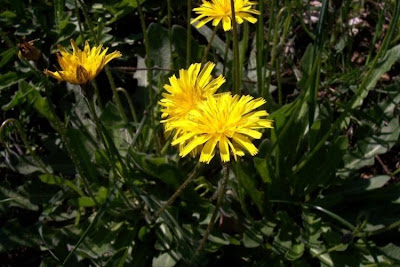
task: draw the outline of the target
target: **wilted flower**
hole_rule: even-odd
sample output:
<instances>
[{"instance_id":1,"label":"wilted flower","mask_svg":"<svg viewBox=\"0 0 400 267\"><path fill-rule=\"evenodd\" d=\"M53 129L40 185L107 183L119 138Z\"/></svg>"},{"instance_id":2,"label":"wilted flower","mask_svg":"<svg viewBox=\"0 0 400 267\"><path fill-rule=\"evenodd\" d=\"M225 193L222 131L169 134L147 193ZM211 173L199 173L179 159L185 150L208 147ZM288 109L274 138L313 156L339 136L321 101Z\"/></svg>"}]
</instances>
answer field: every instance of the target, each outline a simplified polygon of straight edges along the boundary
<instances>
[{"instance_id":1,"label":"wilted flower","mask_svg":"<svg viewBox=\"0 0 400 267\"><path fill-rule=\"evenodd\" d=\"M25 37L23 37L22 41L23 42L18 44L19 51L18 54L19 59L24 58L27 60L38 61L41 55L41 51L34 46L34 43L40 39L30 40L32 41L27 41Z\"/></svg>"},{"instance_id":2,"label":"wilted flower","mask_svg":"<svg viewBox=\"0 0 400 267\"><path fill-rule=\"evenodd\" d=\"M211 73L215 66L215 63L208 62L201 70L201 64L196 63L189 66L188 70L181 69L179 72L179 79L174 75L168 79L170 83L163 86L168 93L161 94L164 98L159 101L159 104L164 107L162 109L161 122L165 124L165 130L168 131L174 130L171 127L171 122L182 119L193 109L197 108L198 104L209 96L213 95L221 85L225 82L225 78L221 75L214 80Z\"/></svg>"},{"instance_id":3,"label":"wilted flower","mask_svg":"<svg viewBox=\"0 0 400 267\"><path fill-rule=\"evenodd\" d=\"M186 118L172 123L172 125L182 133L173 140L172 145L180 145L180 156L184 157L191 152L200 153L200 162L204 162L209 163L216 153L216 147L218 144L221 160L224 162L230 161L230 150L236 160L238 156L243 156L246 149L252 156L258 153L258 149L253 144L251 139L260 139L262 135L258 130L262 128L272 128L272 121L265 118L268 114L266 110L253 111L257 108L264 104L265 100L261 98L254 99L250 96L232 96L229 94L224 94L216 97L211 96L199 104L197 109L192 110Z\"/></svg>"},{"instance_id":4,"label":"wilted flower","mask_svg":"<svg viewBox=\"0 0 400 267\"><path fill-rule=\"evenodd\" d=\"M209 1L203 0L203 4L199 7L193 9L199 16L192 21L191 23L201 20L195 27L199 28L211 21L213 26L217 26L222 20L223 28L225 31L229 31L232 27L231 18L232 20L231 0L213 0ZM251 23L256 23L257 19L252 14L256 15L260 15L260 11L251 8L252 5L256 5L258 3L247 0L234 0L236 22L241 25L245 19Z\"/></svg>"},{"instance_id":5,"label":"wilted flower","mask_svg":"<svg viewBox=\"0 0 400 267\"><path fill-rule=\"evenodd\" d=\"M115 51L110 54L106 55L108 48L107 48L102 51L102 45L90 48L87 40L83 51L78 48L73 39L70 40L73 50L72 54L68 52L65 48L60 45L58 47L60 51L57 55L59 64L61 69L54 72L47 70L44 71L44 73L60 81L64 81L76 84L82 85L87 83L95 78L108 62L115 58L121 57L122 55L119 51Z\"/></svg>"}]
</instances>

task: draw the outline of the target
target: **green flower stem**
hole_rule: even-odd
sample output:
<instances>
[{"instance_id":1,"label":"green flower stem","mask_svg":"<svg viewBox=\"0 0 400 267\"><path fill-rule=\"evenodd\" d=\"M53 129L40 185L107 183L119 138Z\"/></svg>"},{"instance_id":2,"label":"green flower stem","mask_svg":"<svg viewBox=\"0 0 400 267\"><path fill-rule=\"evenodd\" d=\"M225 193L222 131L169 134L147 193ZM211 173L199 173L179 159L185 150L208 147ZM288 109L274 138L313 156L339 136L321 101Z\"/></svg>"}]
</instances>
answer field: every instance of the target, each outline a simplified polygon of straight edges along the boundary
<instances>
[{"instance_id":1,"label":"green flower stem","mask_svg":"<svg viewBox=\"0 0 400 267\"><path fill-rule=\"evenodd\" d=\"M279 23L283 15L287 8L285 7L284 7L279 11L275 24L273 39L273 45L272 49L270 65L270 69L268 77L268 80L266 84L266 87L262 88L266 91L263 91L262 96L267 96L267 91L269 94L272 75L272 71L274 68L275 60L277 49L279 38ZM272 99L268 100L271 101L271 100Z\"/></svg>"},{"instance_id":2,"label":"green flower stem","mask_svg":"<svg viewBox=\"0 0 400 267\"><path fill-rule=\"evenodd\" d=\"M94 90L96 97L96 101L101 111L103 108L103 104L101 100L99 89L97 83L95 79L93 79L92 82L93 88L94 86Z\"/></svg>"},{"instance_id":3,"label":"green flower stem","mask_svg":"<svg viewBox=\"0 0 400 267\"><path fill-rule=\"evenodd\" d=\"M398 168L398 169L390 174L388 175L392 177L400 173L400 168Z\"/></svg>"},{"instance_id":4,"label":"green flower stem","mask_svg":"<svg viewBox=\"0 0 400 267\"><path fill-rule=\"evenodd\" d=\"M370 231L366 231L359 234L358 236L363 237L368 237L379 234L395 229L399 227L400 227L400 221L397 221L391 224L386 227L381 228L376 230Z\"/></svg>"},{"instance_id":5,"label":"green flower stem","mask_svg":"<svg viewBox=\"0 0 400 267\"><path fill-rule=\"evenodd\" d=\"M145 19L142 7L139 0L136 0L139 13L140 17L141 25L144 38L144 42L146 55L145 62L147 70L147 75L148 89L149 95L148 106L148 110L150 117L150 123L153 127L153 129L155 124L154 121L154 116L152 108L153 108L154 96L154 91L152 85L153 74L152 71L150 59L150 46Z\"/></svg>"},{"instance_id":6,"label":"green flower stem","mask_svg":"<svg viewBox=\"0 0 400 267\"><path fill-rule=\"evenodd\" d=\"M256 59L257 73L257 81L258 91L261 96L265 85L265 75L264 54L264 13L263 15L264 9L264 0L259 0L258 2L258 6L261 14L258 19L256 37L256 47L257 55Z\"/></svg>"},{"instance_id":7,"label":"green flower stem","mask_svg":"<svg viewBox=\"0 0 400 267\"><path fill-rule=\"evenodd\" d=\"M92 117L95 123L98 133L107 152L108 156L112 161L113 162L110 162L111 169L114 175L114 177L118 177L118 176L125 180L123 175L116 169L114 162L118 162L120 160L115 160L115 156L112 152L109 145L106 140L105 135L103 135L103 131L105 131L104 127L102 127L101 123L97 115L93 98L92 96L85 98L87 104ZM134 206L130 203L129 199L125 196L124 192L121 191L121 194L120 194L122 198L126 203L129 208L134 209ZM123 164L122 162L119 163Z\"/></svg>"},{"instance_id":8,"label":"green flower stem","mask_svg":"<svg viewBox=\"0 0 400 267\"><path fill-rule=\"evenodd\" d=\"M76 18L77 16L79 30L81 37L82 40L84 40L84 35L83 30L82 23L79 12L79 8L77 0L74 0L75 6Z\"/></svg>"},{"instance_id":9,"label":"green flower stem","mask_svg":"<svg viewBox=\"0 0 400 267\"><path fill-rule=\"evenodd\" d=\"M22 140L27 149L33 158L43 171L44 173L49 174L50 174L45 165L36 154L35 152L30 145L27 139L25 132L22 127L19 121L12 118L5 120L2 124L0 128L0 143L4 142L3 133L3 131L7 124L12 123L16 126L17 131L21 137Z\"/></svg>"},{"instance_id":10,"label":"green flower stem","mask_svg":"<svg viewBox=\"0 0 400 267\"><path fill-rule=\"evenodd\" d=\"M233 37L233 74L234 72L233 79L233 93L236 94L240 94L240 71L239 66L240 68L239 56L240 58L239 51L238 37L237 30L237 25L235 17L235 11L234 0L230 0L231 4L231 12Z\"/></svg>"},{"instance_id":11,"label":"green flower stem","mask_svg":"<svg viewBox=\"0 0 400 267\"><path fill-rule=\"evenodd\" d=\"M154 220L162 213L163 213L165 209L169 207L174 201L182 192L190 182L191 182L197 177L202 165L199 161L189 176L184 182L176 191L167 201L153 216L151 220L153 221Z\"/></svg>"},{"instance_id":12,"label":"green flower stem","mask_svg":"<svg viewBox=\"0 0 400 267\"><path fill-rule=\"evenodd\" d=\"M283 102L282 88L281 75L280 69L281 65L281 57L278 57L276 67L276 73L278 88L278 102L279 106L282 106Z\"/></svg>"},{"instance_id":13,"label":"green flower stem","mask_svg":"<svg viewBox=\"0 0 400 267\"><path fill-rule=\"evenodd\" d=\"M141 133L144 125L147 119L147 113L145 112L140 123L132 140L130 145L128 146L127 150L128 152L126 158L126 165L129 165L129 160L131 156L131 152L130 154L129 152L132 147L132 150L135 146L139 136Z\"/></svg>"},{"instance_id":14,"label":"green flower stem","mask_svg":"<svg viewBox=\"0 0 400 267\"><path fill-rule=\"evenodd\" d=\"M173 53L172 36L172 13L171 0L167 0L167 4L168 28L169 46L171 60L171 64L170 68L173 68Z\"/></svg>"},{"instance_id":15,"label":"green flower stem","mask_svg":"<svg viewBox=\"0 0 400 267\"><path fill-rule=\"evenodd\" d=\"M106 74L110 84L113 94L113 98L117 105L119 111L125 123L129 122L124 110L118 94L116 90L116 86L114 80L110 71L109 71L107 66L106 65L105 70ZM82 0L78 0L80 4L86 21L89 27L89 29L94 40L97 46L98 45L100 44L100 41L98 37L94 31L94 27L89 16L87 11L85 5ZM132 130L128 129L128 130L132 136Z\"/></svg>"},{"instance_id":16,"label":"green flower stem","mask_svg":"<svg viewBox=\"0 0 400 267\"><path fill-rule=\"evenodd\" d=\"M225 194L229 176L229 164L227 163L223 163L223 178L218 195L217 202L213 213L210 221L205 232L200 244L196 250L195 254L192 260L193 261L199 254L204 247L211 232L215 223L215 220L219 211L220 205L221 207L223 197Z\"/></svg>"},{"instance_id":17,"label":"green flower stem","mask_svg":"<svg viewBox=\"0 0 400 267\"><path fill-rule=\"evenodd\" d=\"M223 70L222 74L225 78L226 74L226 67L227 65L228 55L230 44L229 45L230 41L230 40L228 32L226 32L226 36L225 47L224 55Z\"/></svg>"},{"instance_id":18,"label":"green flower stem","mask_svg":"<svg viewBox=\"0 0 400 267\"><path fill-rule=\"evenodd\" d=\"M94 27L89 16L84 3L82 0L78 0L81 6L86 22L87 23L92 36L93 37L96 44L97 45L101 44L100 43L100 41L94 31Z\"/></svg>"},{"instance_id":19,"label":"green flower stem","mask_svg":"<svg viewBox=\"0 0 400 267\"><path fill-rule=\"evenodd\" d=\"M219 27L215 26L212 34L210 39L204 52L203 56L201 60L201 64L202 66L205 62L207 58L210 48L212 44L218 28Z\"/></svg>"},{"instance_id":20,"label":"green flower stem","mask_svg":"<svg viewBox=\"0 0 400 267\"><path fill-rule=\"evenodd\" d=\"M240 53L239 60L239 70L240 74L239 76L240 80L239 84L241 84L243 75L244 64L246 57L246 52L248 48L249 38L250 33L249 32L249 25L247 21L246 20L243 24L243 36L241 41L240 44L239 55Z\"/></svg>"},{"instance_id":21,"label":"green flower stem","mask_svg":"<svg viewBox=\"0 0 400 267\"><path fill-rule=\"evenodd\" d=\"M187 32L186 53L186 66L187 68L190 66L191 62L191 22L192 3L191 0L187 0Z\"/></svg>"},{"instance_id":22,"label":"green flower stem","mask_svg":"<svg viewBox=\"0 0 400 267\"><path fill-rule=\"evenodd\" d=\"M48 103L49 103L50 111L52 114L54 118L54 126L57 132L60 134L63 141L66 147L68 153L75 166L78 173L89 195L90 196L97 207L100 206L98 202L91 191L90 188L89 182L87 181L85 173L77 156L72 146L71 145L70 140L67 134L67 129L59 118L54 109L54 107L50 99L50 96L47 88L45 88L46 95Z\"/></svg>"},{"instance_id":23,"label":"green flower stem","mask_svg":"<svg viewBox=\"0 0 400 267\"><path fill-rule=\"evenodd\" d=\"M113 93L113 97L117 105L119 111L124 122L127 123L129 122L125 112L118 94L114 80L112 75L107 66L105 67L105 71L109 81ZM128 130L129 132L132 136L132 132L129 127Z\"/></svg>"},{"instance_id":24,"label":"green flower stem","mask_svg":"<svg viewBox=\"0 0 400 267\"><path fill-rule=\"evenodd\" d=\"M119 92L122 92L127 100L129 105L132 117L135 123L138 123L138 120L133 103L131 97L130 98L129 94L124 88L120 87L116 89L118 93Z\"/></svg>"}]
</instances>

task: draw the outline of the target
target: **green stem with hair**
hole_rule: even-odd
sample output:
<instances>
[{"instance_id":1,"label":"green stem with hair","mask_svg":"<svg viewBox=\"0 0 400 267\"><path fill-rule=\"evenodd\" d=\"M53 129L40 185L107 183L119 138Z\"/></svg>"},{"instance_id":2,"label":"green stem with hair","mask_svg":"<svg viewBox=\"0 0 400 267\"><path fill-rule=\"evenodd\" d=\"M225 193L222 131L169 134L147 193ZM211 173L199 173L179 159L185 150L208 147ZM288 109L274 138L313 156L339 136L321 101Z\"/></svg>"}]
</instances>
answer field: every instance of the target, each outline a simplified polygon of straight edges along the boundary
<instances>
[{"instance_id":1,"label":"green stem with hair","mask_svg":"<svg viewBox=\"0 0 400 267\"><path fill-rule=\"evenodd\" d=\"M186 67L188 68L191 63L191 24L191 20L192 4L191 0L187 0L187 31L186 36L187 34L186 47Z\"/></svg>"},{"instance_id":2,"label":"green stem with hair","mask_svg":"<svg viewBox=\"0 0 400 267\"><path fill-rule=\"evenodd\" d=\"M188 177L184 182L175 192L159 210L153 215L152 220L156 219L162 212L171 205L174 201L182 192L187 186L189 184L197 177L199 172L201 168L201 164L202 163L198 162L193 170Z\"/></svg>"},{"instance_id":3,"label":"green stem with hair","mask_svg":"<svg viewBox=\"0 0 400 267\"><path fill-rule=\"evenodd\" d=\"M131 97L130 98L129 94L124 88L120 87L116 89L118 93L119 92L122 92L127 100L130 108L131 114L132 117L135 123L138 123L138 119L136 113Z\"/></svg>"},{"instance_id":4,"label":"green stem with hair","mask_svg":"<svg viewBox=\"0 0 400 267\"><path fill-rule=\"evenodd\" d=\"M129 122L124 110L120 99L118 94L116 90L116 86L113 78L112 75L107 66L106 65L105 70L106 74L110 84L113 94L113 98L115 102L116 103L120 114L125 123ZM86 9L86 8L82 0L78 0L81 6L85 19L87 23L92 36L96 44L96 45L100 45L100 41L94 30L94 27ZM132 132L128 127L128 130L132 136Z\"/></svg>"},{"instance_id":5,"label":"green stem with hair","mask_svg":"<svg viewBox=\"0 0 400 267\"><path fill-rule=\"evenodd\" d=\"M211 232L215 223L216 218L222 203L223 195L224 197L229 178L229 164L227 163L223 163L223 176L221 184L219 191L216 205L209 223L201 241L200 244L196 250L195 254L192 260L193 261L199 254L204 247Z\"/></svg>"},{"instance_id":6,"label":"green stem with hair","mask_svg":"<svg viewBox=\"0 0 400 267\"><path fill-rule=\"evenodd\" d=\"M66 128L56 113L53 105L50 98L50 94L48 91L47 87L45 87L45 91L47 100L49 104L50 110L53 116L54 120L54 126L57 132L61 135L61 139L62 139L66 147L68 153L75 166L78 173L89 195L97 207L100 206L98 202L91 191L90 188L89 182L87 181L85 173L75 152L72 146L71 145L70 140L67 134L67 130Z\"/></svg>"},{"instance_id":7,"label":"green stem with hair","mask_svg":"<svg viewBox=\"0 0 400 267\"><path fill-rule=\"evenodd\" d=\"M233 79L233 93L236 94L240 94L240 71L239 66L240 68L240 64L239 60L240 60L238 39L237 28L236 18L235 13L235 9L234 0L230 0L231 4L231 19L232 23L233 43L233 74L234 72Z\"/></svg>"},{"instance_id":8,"label":"green stem with hair","mask_svg":"<svg viewBox=\"0 0 400 267\"><path fill-rule=\"evenodd\" d=\"M202 66L205 62L207 58L210 48L212 44L218 28L219 27L215 26L212 34L205 50L203 56L201 60L201 64Z\"/></svg>"}]
</instances>

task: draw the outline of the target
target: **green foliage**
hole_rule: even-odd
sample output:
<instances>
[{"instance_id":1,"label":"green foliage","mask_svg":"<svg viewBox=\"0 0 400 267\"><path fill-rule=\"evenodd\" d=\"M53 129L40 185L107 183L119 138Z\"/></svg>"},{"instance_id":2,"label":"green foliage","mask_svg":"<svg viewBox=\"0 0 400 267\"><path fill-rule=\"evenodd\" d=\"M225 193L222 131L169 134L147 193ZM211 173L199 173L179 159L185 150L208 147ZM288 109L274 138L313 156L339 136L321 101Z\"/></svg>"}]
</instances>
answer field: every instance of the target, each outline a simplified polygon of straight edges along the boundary
<instances>
[{"instance_id":1,"label":"green foliage","mask_svg":"<svg viewBox=\"0 0 400 267\"><path fill-rule=\"evenodd\" d=\"M274 128L265 130L261 140L252 140L260 152L254 157L247 155L229 164L228 184L214 227L198 256L196 250L212 218L223 176L218 155L207 165L196 165L199 158L180 158L177 147L171 147L172 138L163 133L158 102L171 75L186 67L186 55L189 51L194 63L200 61L213 34L213 26L209 23L198 29L193 27L189 37L186 28L188 19L185 1L140 0L106 1L58 0L52 1L11 1L5 0L0 11L0 105L2 111L0 115L0 261L14 267L23 263L35 266L212 266L217 265L266 266L397 266L400 262L400 183L400 135L399 24L400 4L396 1L324 1L257 1L264 9L257 25L239 24L241 93L265 97ZM86 39L92 45L100 44L123 53L123 58L112 61L88 88L59 82L42 74L45 68L55 70L57 43L67 48L72 37L81 48ZM218 28L206 59L217 63L213 76L223 74L227 81L218 92L231 91L234 78L233 67L232 33ZM44 65L18 57L18 47L24 35L29 40L39 39L32 44L42 52ZM170 206L154 218L156 213L188 177L192 180ZM143 11L147 32L143 34L140 16ZM13 124L10 118L18 120L22 129ZM201 1L194 1L191 7L197 7ZM147 50L143 38L149 38ZM191 38L188 52L187 38Z\"/></svg>"}]
</instances>

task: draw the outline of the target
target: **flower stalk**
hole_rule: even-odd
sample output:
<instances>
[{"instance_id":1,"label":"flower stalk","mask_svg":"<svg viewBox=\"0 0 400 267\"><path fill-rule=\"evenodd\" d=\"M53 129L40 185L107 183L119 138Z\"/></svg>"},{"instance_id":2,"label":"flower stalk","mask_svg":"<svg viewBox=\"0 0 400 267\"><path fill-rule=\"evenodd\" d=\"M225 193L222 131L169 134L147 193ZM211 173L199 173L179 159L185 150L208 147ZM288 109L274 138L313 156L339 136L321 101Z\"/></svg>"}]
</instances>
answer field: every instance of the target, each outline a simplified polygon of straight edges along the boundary
<instances>
[{"instance_id":1,"label":"flower stalk","mask_svg":"<svg viewBox=\"0 0 400 267\"><path fill-rule=\"evenodd\" d=\"M235 94L239 94L240 92L240 68L239 70L240 65L239 56L240 58L239 52L239 48L237 31L237 27L235 9L235 5L234 0L230 0L231 4L231 13L232 23L233 43L233 74L234 72L233 79L233 93Z\"/></svg>"},{"instance_id":2,"label":"flower stalk","mask_svg":"<svg viewBox=\"0 0 400 267\"><path fill-rule=\"evenodd\" d=\"M210 221L204 234L199 246L198 247L192 260L192 262L197 257L204 247L210 234L211 233L215 223L215 220L219 211L220 207L222 203L223 197L225 193L229 178L229 164L227 163L222 163L223 169L223 177L219 191L216 205L214 210Z\"/></svg>"}]
</instances>

